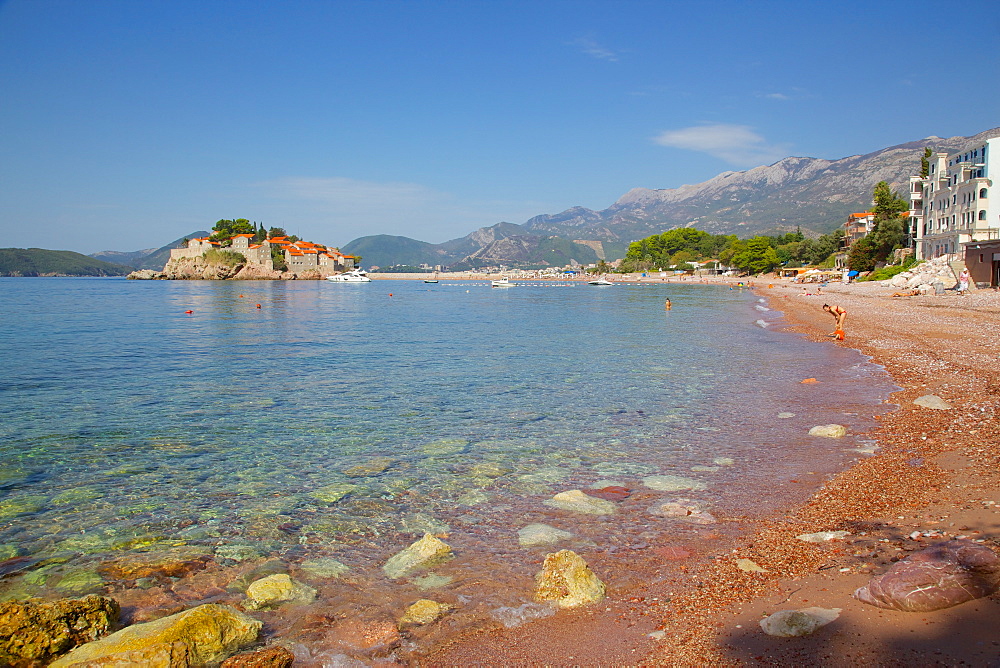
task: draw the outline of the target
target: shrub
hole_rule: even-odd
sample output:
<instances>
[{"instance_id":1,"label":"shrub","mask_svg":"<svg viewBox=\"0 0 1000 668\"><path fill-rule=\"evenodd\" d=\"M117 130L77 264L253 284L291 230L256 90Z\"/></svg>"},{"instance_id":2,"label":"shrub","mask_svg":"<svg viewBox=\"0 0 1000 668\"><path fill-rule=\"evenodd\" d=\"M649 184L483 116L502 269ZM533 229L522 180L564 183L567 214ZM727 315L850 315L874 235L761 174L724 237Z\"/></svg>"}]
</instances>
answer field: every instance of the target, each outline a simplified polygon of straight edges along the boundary
<instances>
[{"instance_id":1,"label":"shrub","mask_svg":"<svg viewBox=\"0 0 1000 668\"><path fill-rule=\"evenodd\" d=\"M240 253L233 251L215 249L211 249L205 252L204 257L206 261L209 265L221 265L230 267L234 267L246 263L245 257Z\"/></svg>"}]
</instances>

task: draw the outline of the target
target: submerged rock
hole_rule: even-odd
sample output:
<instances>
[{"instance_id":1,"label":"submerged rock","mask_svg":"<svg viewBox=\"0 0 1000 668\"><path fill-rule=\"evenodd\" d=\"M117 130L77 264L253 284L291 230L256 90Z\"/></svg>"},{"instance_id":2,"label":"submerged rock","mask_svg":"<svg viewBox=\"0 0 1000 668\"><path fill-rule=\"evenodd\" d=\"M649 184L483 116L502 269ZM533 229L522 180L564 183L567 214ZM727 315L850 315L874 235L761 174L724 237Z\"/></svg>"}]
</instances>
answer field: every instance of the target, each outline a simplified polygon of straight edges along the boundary
<instances>
[{"instance_id":1,"label":"submerged rock","mask_svg":"<svg viewBox=\"0 0 1000 668\"><path fill-rule=\"evenodd\" d=\"M707 486L698 480L675 475L657 475L655 476L648 476L642 479L643 485L651 489L659 491L702 490Z\"/></svg>"},{"instance_id":2,"label":"submerged rock","mask_svg":"<svg viewBox=\"0 0 1000 668\"><path fill-rule=\"evenodd\" d=\"M631 490L627 487L619 485L610 485L605 487L595 488L591 487L586 493L587 495L610 501L622 501L631 495Z\"/></svg>"},{"instance_id":3,"label":"submerged rock","mask_svg":"<svg viewBox=\"0 0 1000 668\"><path fill-rule=\"evenodd\" d=\"M679 499L672 501L656 503L647 510L650 514L677 519L694 524L712 524L716 522L715 517L702 507L700 503L686 499Z\"/></svg>"},{"instance_id":4,"label":"submerged rock","mask_svg":"<svg viewBox=\"0 0 1000 668\"><path fill-rule=\"evenodd\" d=\"M219 668L292 668L296 656L290 650L279 645L274 645L252 652L237 654L223 661Z\"/></svg>"},{"instance_id":5,"label":"submerged rock","mask_svg":"<svg viewBox=\"0 0 1000 668\"><path fill-rule=\"evenodd\" d=\"M569 532L555 528L545 524L538 523L528 525L518 530L518 540L521 547L532 547L542 545L550 545L571 538L573 534Z\"/></svg>"},{"instance_id":6,"label":"submerged rock","mask_svg":"<svg viewBox=\"0 0 1000 668\"><path fill-rule=\"evenodd\" d=\"M434 589L446 586L453 581L453 577L431 573L413 579L412 582L417 588L423 591L425 590Z\"/></svg>"},{"instance_id":7,"label":"submerged rock","mask_svg":"<svg viewBox=\"0 0 1000 668\"><path fill-rule=\"evenodd\" d=\"M761 628L769 635L779 637L799 637L808 635L837 619L842 609L837 608L831 609L811 607L798 610L785 610L777 612L760 621Z\"/></svg>"},{"instance_id":8,"label":"submerged rock","mask_svg":"<svg viewBox=\"0 0 1000 668\"><path fill-rule=\"evenodd\" d=\"M314 601L317 593L315 589L293 579L288 574L275 574L260 579L250 584L247 590L246 608L250 610L257 610L277 607L283 604L307 604Z\"/></svg>"},{"instance_id":9,"label":"submerged rock","mask_svg":"<svg viewBox=\"0 0 1000 668\"><path fill-rule=\"evenodd\" d=\"M392 465L394 460L388 457L378 457L362 464L351 467L343 471L344 475L351 477L371 477L376 476L384 472Z\"/></svg>"},{"instance_id":10,"label":"submerged rock","mask_svg":"<svg viewBox=\"0 0 1000 668\"><path fill-rule=\"evenodd\" d=\"M360 488L358 485L347 483L334 483L317 489L311 492L309 496L325 503L336 503L348 495Z\"/></svg>"},{"instance_id":11,"label":"submerged rock","mask_svg":"<svg viewBox=\"0 0 1000 668\"><path fill-rule=\"evenodd\" d=\"M951 607L968 601L987 596L996 591L1000 582L1000 560L991 549L967 540L951 540L913 554L895 564L884 574L871 579L868 584L855 591L854 596L863 602L882 608L906 611L930 611Z\"/></svg>"},{"instance_id":12,"label":"submerged rock","mask_svg":"<svg viewBox=\"0 0 1000 668\"><path fill-rule=\"evenodd\" d=\"M402 617L399 622L400 627L422 625L426 625L435 622L450 610L452 606L427 599L422 599L409 606Z\"/></svg>"},{"instance_id":13,"label":"submerged rock","mask_svg":"<svg viewBox=\"0 0 1000 668\"><path fill-rule=\"evenodd\" d=\"M556 494L552 499L543 502L545 505L572 512L596 515L608 515L617 513L617 508L613 502L589 496L581 490L570 490Z\"/></svg>"},{"instance_id":14,"label":"submerged rock","mask_svg":"<svg viewBox=\"0 0 1000 668\"><path fill-rule=\"evenodd\" d=\"M547 555L544 561L543 568L536 576L535 600L540 601L551 601L561 608L577 607L602 600L605 596L605 586L591 570L583 559L573 551L562 550Z\"/></svg>"},{"instance_id":15,"label":"submerged rock","mask_svg":"<svg viewBox=\"0 0 1000 668\"><path fill-rule=\"evenodd\" d=\"M808 432L810 436L833 438L843 438L847 433L847 429L843 425L833 424L827 425L820 425L812 427Z\"/></svg>"},{"instance_id":16,"label":"submerged rock","mask_svg":"<svg viewBox=\"0 0 1000 668\"><path fill-rule=\"evenodd\" d=\"M389 559L383 566L383 571L391 580L406 576L418 571L431 568L453 557L451 547L429 533Z\"/></svg>"},{"instance_id":17,"label":"submerged rock","mask_svg":"<svg viewBox=\"0 0 1000 668\"><path fill-rule=\"evenodd\" d=\"M513 628L521 625L527 622L554 615L556 610L553 606L534 603L525 603L520 606L514 607L508 607L506 606L495 609L490 614L508 628Z\"/></svg>"},{"instance_id":18,"label":"submerged rock","mask_svg":"<svg viewBox=\"0 0 1000 668\"><path fill-rule=\"evenodd\" d=\"M115 600L101 596L92 595L77 599L64 599L49 603L36 600L0 603L0 665L11 665L35 661L47 661L76 647L95 640L108 633L118 620L120 612L119 605Z\"/></svg>"},{"instance_id":19,"label":"submerged rock","mask_svg":"<svg viewBox=\"0 0 1000 668\"><path fill-rule=\"evenodd\" d=\"M210 549L183 546L159 551L133 553L103 564L101 570L112 578L120 580L133 580L146 577L182 577L192 572L204 569L209 558Z\"/></svg>"},{"instance_id":20,"label":"submerged rock","mask_svg":"<svg viewBox=\"0 0 1000 668\"><path fill-rule=\"evenodd\" d=\"M312 576L320 578L337 578L349 571L349 567L337 560L332 558L323 557L304 561L299 566L304 572Z\"/></svg>"},{"instance_id":21,"label":"submerged rock","mask_svg":"<svg viewBox=\"0 0 1000 668\"><path fill-rule=\"evenodd\" d=\"M215 604L208 604L150 622L133 625L100 639L78 647L52 664L52 668L64 668L80 663L97 662L108 663L112 657L120 657L127 662L127 655L133 652L162 653L164 645L169 652L175 651L174 643L182 643L186 648L191 665L216 664L233 652L257 640L262 623L228 606ZM152 665L148 660L138 665Z\"/></svg>"}]
</instances>

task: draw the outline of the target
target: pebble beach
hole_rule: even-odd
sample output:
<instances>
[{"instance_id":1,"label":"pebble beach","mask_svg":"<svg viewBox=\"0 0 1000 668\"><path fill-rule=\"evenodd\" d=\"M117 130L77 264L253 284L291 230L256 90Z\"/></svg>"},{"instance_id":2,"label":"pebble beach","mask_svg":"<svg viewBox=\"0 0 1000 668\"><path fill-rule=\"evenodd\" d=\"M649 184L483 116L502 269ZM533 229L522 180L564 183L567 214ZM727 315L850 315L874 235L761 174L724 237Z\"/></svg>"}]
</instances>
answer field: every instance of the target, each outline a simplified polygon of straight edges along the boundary
<instances>
[{"instance_id":1,"label":"pebble beach","mask_svg":"<svg viewBox=\"0 0 1000 668\"><path fill-rule=\"evenodd\" d=\"M822 482L807 502L766 518L741 518L743 534L724 550L713 550L709 533L702 552L661 549L671 573L624 600L509 631L496 630L458 639L427 658L429 665L497 665L570 662L579 665L834 665L993 665L1000 652L994 631L1000 623L1000 597L996 594L935 612L901 612L871 607L852 597L854 591L907 555L953 538L966 538L995 550L1000 540L1000 440L997 338L1000 333L1000 294L992 290L892 298L893 289L876 282L826 285L821 295L806 295L801 284L757 279L752 287L772 308L785 313L785 327L813 340L857 349L885 368L899 389L888 399L895 409L878 417L873 431L874 453ZM771 637L761 630L760 620L776 612L814 607L839 610L837 619L813 634L798 638ZM835 320L821 309L824 302L847 309L845 341L829 338ZM809 544L796 536L823 531L847 532L842 539ZM913 402L925 396L938 396L948 408L930 408ZM802 386L823 402L823 377Z\"/></svg>"}]
</instances>

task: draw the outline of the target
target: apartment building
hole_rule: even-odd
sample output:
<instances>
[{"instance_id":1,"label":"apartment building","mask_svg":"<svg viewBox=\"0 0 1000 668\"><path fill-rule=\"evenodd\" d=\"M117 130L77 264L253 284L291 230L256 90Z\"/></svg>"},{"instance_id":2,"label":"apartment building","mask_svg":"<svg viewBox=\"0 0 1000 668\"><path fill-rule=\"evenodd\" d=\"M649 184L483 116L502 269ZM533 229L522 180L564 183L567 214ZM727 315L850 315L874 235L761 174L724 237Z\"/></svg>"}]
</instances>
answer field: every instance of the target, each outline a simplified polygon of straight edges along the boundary
<instances>
[{"instance_id":1,"label":"apartment building","mask_svg":"<svg viewBox=\"0 0 1000 668\"><path fill-rule=\"evenodd\" d=\"M929 159L929 172L927 177L910 177L910 222L916 257L920 259L929 259L943 255L964 255L967 244L1000 239L1000 196L992 193L992 178L1000 177L1000 138L993 138L967 150L955 154L935 153Z\"/></svg>"}]
</instances>

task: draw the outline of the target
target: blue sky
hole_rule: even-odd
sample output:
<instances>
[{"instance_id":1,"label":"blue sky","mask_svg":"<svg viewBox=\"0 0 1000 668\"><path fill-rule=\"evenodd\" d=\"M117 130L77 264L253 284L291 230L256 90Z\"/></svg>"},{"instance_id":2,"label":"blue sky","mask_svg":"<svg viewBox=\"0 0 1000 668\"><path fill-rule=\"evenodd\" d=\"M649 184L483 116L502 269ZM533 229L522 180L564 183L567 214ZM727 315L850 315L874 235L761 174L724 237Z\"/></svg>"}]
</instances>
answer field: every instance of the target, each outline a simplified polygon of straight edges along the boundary
<instances>
[{"instance_id":1,"label":"blue sky","mask_svg":"<svg viewBox=\"0 0 1000 668\"><path fill-rule=\"evenodd\" d=\"M575 206L604 209L633 187L672 188L795 155L835 159L925 137L971 135L1000 125L1000 2L971 0L942 11L941 2L910 1L680 2L441 2L8 0L0 3L0 226L5 246L65 249L86 252L155 248L222 218L245 217L333 246L370 234L396 234L438 243L502 221L517 223ZM948 102L927 97L947 92Z\"/></svg>"}]
</instances>

